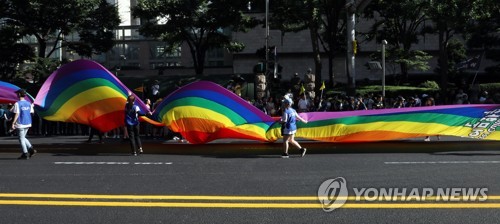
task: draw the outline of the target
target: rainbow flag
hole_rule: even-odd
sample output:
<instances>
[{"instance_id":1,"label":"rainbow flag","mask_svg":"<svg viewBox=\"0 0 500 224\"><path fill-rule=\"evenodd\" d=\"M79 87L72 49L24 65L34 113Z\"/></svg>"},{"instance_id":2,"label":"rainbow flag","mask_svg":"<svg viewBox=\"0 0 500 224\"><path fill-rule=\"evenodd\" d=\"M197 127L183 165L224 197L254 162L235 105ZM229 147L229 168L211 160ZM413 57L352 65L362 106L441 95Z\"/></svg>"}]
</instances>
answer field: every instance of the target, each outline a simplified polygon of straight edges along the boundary
<instances>
[{"instance_id":1,"label":"rainbow flag","mask_svg":"<svg viewBox=\"0 0 500 224\"><path fill-rule=\"evenodd\" d=\"M493 140L500 140L500 119L500 105L449 105L445 106L424 107L360 111L334 112L316 112L299 114L309 122L307 124L298 122L297 137L326 142L352 142L392 140L439 135L444 135ZM169 95L160 105L155 114L159 122L163 123L172 130L179 132L191 143L203 143L222 138L236 138L251 139L263 141L275 141L281 138L280 124L233 93L222 87L213 83L202 81L187 85Z\"/></svg>"},{"instance_id":2,"label":"rainbow flag","mask_svg":"<svg viewBox=\"0 0 500 224\"><path fill-rule=\"evenodd\" d=\"M326 142L352 142L393 140L438 135L444 135L489 140L500 140L500 105L496 104L486 105L456 105L361 111L331 112L316 112L299 114L309 123L298 123L297 137ZM162 100L150 118L143 117L142 120L157 125L165 125L171 130L182 134L185 139L194 144L202 144L218 139L228 138L245 139L271 142L281 138L279 118L272 118L227 89L212 82L198 81L178 89ZM63 66L52 74L43 85L35 100L35 110L45 119L54 121L71 122L89 125L103 132L111 130L124 124L124 108L127 95L134 94L111 73L97 63L89 60L78 60ZM144 114L149 111L142 101L135 100ZM12 87L0 82L0 88L13 92Z\"/></svg>"},{"instance_id":3,"label":"rainbow flag","mask_svg":"<svg viewBox=\"0 0 500 224\"><path fill-rule=\"evenodd\" d=\"M0 104L7 103L14 103L18 101L20 100L15 92L20 89L19 87L10 83L6 82L0 81ZM32 103L35 99L28 93L26 97L25 98L26 100Z\"/></svg>"},{"instance_id":4,"label":"rainbow flag","mask_svg":"<svg viewBox=\"0 0 500 224\"><path fill-rule=\"evenodd\" d=\"M98 63L88 60L77 60L63 66L51 74L41 88L35 100L35 109L43 119L54 121L70 122L88 125L101 131L106 132L124 125L124 110L127 96L134 93L130 90L110 72ZM136 99L136 103L144 113L149 112L142 101Z\"/></svg>"},{"instance_id":5,"label":"rainbow flag","mask_svg":"<svg viewBox=\"0 0 500 224\"><path fill-rule=\"evenodd\" d=\"M356 142L371 141L394 140L419 137L442 135L464 137L489 140L500 140L500 105L449 105L445 106L419 107L410 108L354 111L338 112L316 112L299 114L309 122L306 124L298 122L298 131L296 136L309 139L327 142ZM279 125L273 125L269 131L267 137L271 141L279 138Z\"/></svg>"},{"instance_id":6,"label":"rainbow flag","mask_svg":"<svg viewBox=\"0 0 500 224\"><path fill-rule=\"evenodd\" d=\"M199 81L187 85L177 90L165 98L158 106L153 114L154 118L163 123L170 129L175 132L180 132L187 141L197 144L209 142L217 139L226 138L249 139L261 141L267 141L266 136L266 132L274 122L274 119L264 113L235 94L229 91L225 88L214 83L205 81Z\"/></svg>"}]
</instances>

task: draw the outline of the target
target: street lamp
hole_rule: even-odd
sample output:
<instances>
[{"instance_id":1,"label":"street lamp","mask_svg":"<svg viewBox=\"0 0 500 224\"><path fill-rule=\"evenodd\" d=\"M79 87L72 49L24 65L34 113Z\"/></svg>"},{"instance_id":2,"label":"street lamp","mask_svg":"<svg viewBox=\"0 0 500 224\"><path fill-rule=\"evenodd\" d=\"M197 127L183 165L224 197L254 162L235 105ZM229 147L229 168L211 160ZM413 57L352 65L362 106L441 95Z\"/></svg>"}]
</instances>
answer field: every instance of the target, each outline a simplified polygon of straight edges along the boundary
<instances>
[{"instance_id":1,"label":"street lamp","mask_svg":"<svg viewBox=\"0 0 500 224\"><path fill-rule=\"evenodd\" d=\"M268 55L269 35L269 0L266 0L265 3L265 51L264 49L265 55L265 62L264 69L266 75L267 73L269 57ZM250 0L247 4L247 8L249 11L253 8L251 6L251 2Z\"/></svg>"},{"instance_id":2,"label":"street lamp","mask_svg":"<svg viewBox=\"0 0 500 224\"><path fill-rule=\"evenodd\" d=\"M265 71L267 76L268 65L269 61L269 54L268 50L269 40L269 25L268 21L269 7L269 0L266 0L265 11L265 25L266 29L265 40Z\"/></svg>"},{"instance_id":3,"label":"street lamp","mask_svg":"<svg viewBox=\"0 0 500 224\"><path fill-rule=\"evenodd\" d=\"M385 46L389 43L385 40L386 39L382 40L382 95L385 99L385 80L386 74L385 51Z\"/></svg>"}]
</instances>

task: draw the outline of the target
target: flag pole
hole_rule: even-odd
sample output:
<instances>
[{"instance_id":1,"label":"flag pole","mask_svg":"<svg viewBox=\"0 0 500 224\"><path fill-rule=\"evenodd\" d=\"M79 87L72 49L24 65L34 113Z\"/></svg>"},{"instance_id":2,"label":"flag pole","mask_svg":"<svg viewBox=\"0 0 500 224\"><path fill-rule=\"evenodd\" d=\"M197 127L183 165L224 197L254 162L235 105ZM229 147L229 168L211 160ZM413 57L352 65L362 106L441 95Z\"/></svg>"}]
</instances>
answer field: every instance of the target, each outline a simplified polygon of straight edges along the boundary
<instances>
[{"instance_id":1,"label":"flag pole","mask_svg":"<svg viewBox=\"0 0 500 224\"><path fill-rule=\"evenodd\" d=\"M476 70L471 86L474 86L475 81L478 74L480 68L480 64L483 57L484 57L485 51L483 51L479 59L477 68L476 69Z\"/></svg>"}]
</instances>

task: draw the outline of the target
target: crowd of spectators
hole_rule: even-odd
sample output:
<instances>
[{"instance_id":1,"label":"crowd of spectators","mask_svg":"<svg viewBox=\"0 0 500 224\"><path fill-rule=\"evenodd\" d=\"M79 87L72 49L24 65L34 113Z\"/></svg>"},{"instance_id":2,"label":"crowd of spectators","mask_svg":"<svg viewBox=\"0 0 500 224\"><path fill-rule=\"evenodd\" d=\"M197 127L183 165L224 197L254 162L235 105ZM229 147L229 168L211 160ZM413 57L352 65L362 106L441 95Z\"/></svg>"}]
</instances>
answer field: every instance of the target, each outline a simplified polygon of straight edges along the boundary
<instances>
[{"instance_id":1,"label":"crowd of spectators","mask_svg":"<svg viewBox=\"0 0 500 224\"><path fill-rule=\"evenodd\" d=\"M445 99L441 98L439 93L429 94L417 94L401 95L394 97L385 98L380 94L375 94L371 93L362 95L358 94L351 96L344 94L337 94L324 96L318 92L314 98L307 97L307 94L300 93L293 95L293 90L289 88L288 93L292 93L294 101L293 108L299 112L325 112L344 111L365 110L412 107L431 106L449 104L491 104L500 103L500 93L490 94L485 90L475 97L471 98L468 93L459 88L457 91L450 91L445 100L450 103L444 103ZM249 100L249 102L270 116L280 116L281 104L282 98L270 96L254 100Z\"/></svg>"}]
</instances>

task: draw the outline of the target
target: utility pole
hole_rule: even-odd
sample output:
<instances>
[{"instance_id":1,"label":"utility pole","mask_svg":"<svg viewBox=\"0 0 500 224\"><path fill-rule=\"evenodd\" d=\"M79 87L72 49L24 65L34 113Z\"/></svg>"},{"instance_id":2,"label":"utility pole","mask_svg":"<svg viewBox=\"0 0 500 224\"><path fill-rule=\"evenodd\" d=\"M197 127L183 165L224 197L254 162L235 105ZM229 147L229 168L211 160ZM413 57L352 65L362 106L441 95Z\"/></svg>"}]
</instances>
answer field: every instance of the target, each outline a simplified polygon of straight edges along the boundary
<instances>
[{"instance_id":1,"label":"utility pole","mask_svg":"<svg viewBox=\"0 0 500 224\"><path fill-rule=\"evenodd\" d=\"M385 39L383 40L382 41L382 95L384 98L385 100L385 85L386 71L385 54L385 48L388 43Z\"/></svg>"},{"instance_id":2,"label":"utility pole","mask_svg":"<svg viewBox=\"0 0 500 224\"><path fill-rule=\"evenodd\" d=\"M345 6L346 10L347 18L347 44L346 67L346 72L351 79L349 83L351 84L349 87L351 91L355 92L356 86L355 58L355 54L357 49L357 44L355 36L355 27L356 21L355 16L356 12L362 11L372 0L348 0Z\"/></svg>"},{"instance_id":3,"label":"utility pole","mask_svg":"<svg viewBox=\"0 0 500 224\"><path fill-rule=\"evenodd\" d=\"M346 7L347 21L347 48L346 63L346 67L347 77L351 77L349 89L355 92L356 85L355 62L354 46L355 36L355 18L356 6L354 0L349 0L345 6Z\"/></svg>"}]
</instances>

